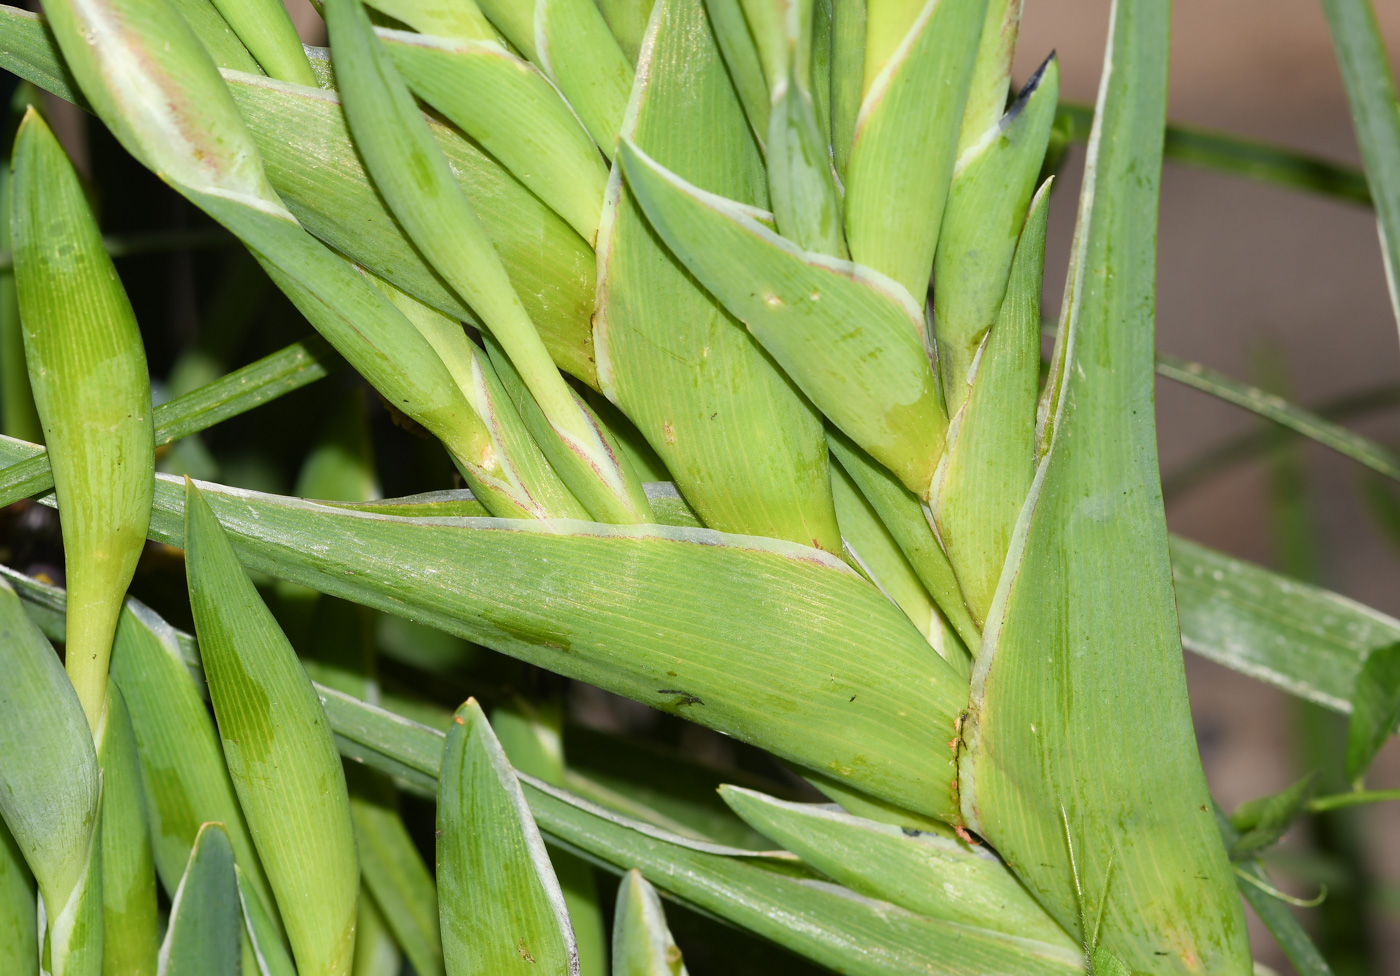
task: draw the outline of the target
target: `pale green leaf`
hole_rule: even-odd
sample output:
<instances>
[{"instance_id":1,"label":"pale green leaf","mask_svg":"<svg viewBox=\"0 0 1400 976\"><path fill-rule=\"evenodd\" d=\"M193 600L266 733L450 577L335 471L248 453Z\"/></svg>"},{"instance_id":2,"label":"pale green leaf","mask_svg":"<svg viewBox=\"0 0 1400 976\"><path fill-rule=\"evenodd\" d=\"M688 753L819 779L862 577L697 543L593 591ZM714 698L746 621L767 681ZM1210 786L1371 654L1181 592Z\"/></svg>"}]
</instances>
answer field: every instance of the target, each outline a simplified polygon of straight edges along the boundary
<instances>
[{"instance_id":1,"label":"pale green leaf","mask_svg":"<svg viewBox=\"0 0 1400 976\"><path fill-rule=\"evenodd\" d=\"M116 684L107 684L106 706L95 736L102 778L101 847L104 918L103 972L109 976L155 976L160 937L157 914L156 879L137 747L125 702Z\"/></svg>"},{"instance_id":2,"label":"pale green leaf","mask_svg":"<svg viewBox=\"0 0 1400 976\"><path fill-rule=\"evenodd\" d=\"M1155 245L1167 71L1168 5L1150 0L1117 0L1081 205L1065 318L1052 376L1054 433L1019 521L984 634L959 761L960 804L966 825L986 837L1042 904L1075 936L1090 940L1092 930L1131 966L1156 973L1241 972L1250 965L1244 921L1197 755L1186 688L1158 476L1152 396Z\"/></svg>"},{"instance_id":3,"label":"pale green leaf","mask_svg":"<svg viewBox=\"0 0 1400 976\"><path fill-rule=\"evenodd\" d=\"M0 817L0 969L15 976L39 976L39 941L36 923L35 881L9 829Z\"/></svg>"},{"instance_id":4,"label":"pale green leaf","mask_svg":"<svg viewBox=\"0 0 1400 976\"><path fill-rule=\"evenodd\" d=\"M498 36L474 0L372 0L369 5L423 34L441 38L491 42L498 41Z\"/></svg>"},{"instance_id":5,"label":"pale green leaf","mask_svg":"<svg viewBox=\"0 0 1400 976\"><path fill-rule=\"evenodd\" d=\"M1400 719L1400 644L1392 644L1370 651L1357 675L1352 702L1352 714L1347 733L1346 762L1346 779L1359 787L1370 764L1394 731Z\"/></svg>"},{"instance_id":6,"label":"pale green leaf","mask_svg":"<svg viewBox=\"0 0 1400 976\"><path fill-rule=\"evenodd\" d=\"M444 972L443 951L439 929L439 906L433 876L413 842L400 815L394 790L384 787L373 771L352 767L347 771L351 786L351 808L358 848L363 884L376 899L385 922L419 976L441 976Z\"/></svg>"},{"instance_id":7,"label":"pale green leaf","mask_svg":"<svg viewBox=\"0 0 1400 976\"><path fill-rule=\"evenodd\" d=\"M264 71L211 0L172 0L172 4L197 37L218 67L260 74Z\"/></svg>"},{"instance_id":8,"label":"pale green leaf","mask_svg":"<svg viewBox=\"0 0 1400 976\"><path fill-rule=\"evenodd\" d=\"M1033 76L1004 117L959 157L946 207L934 269L934 307L940 374L949 412L954 415L968 397L976 354L1002 307L1015 254L1047 146L1059 87L1059 62L1052 56Z\"/></svg>"},{"instance_id":9,"label":"pale green leaf","mask_svg":"<svg viewBox=\"0 0 1400 976\"><path fill-rule=\"evenodd\" d=\"M832 39L830 96L831 138L834 165L843 182L847 178L850 153L853 144L863 90L867 5L866 0L832 0Z\"/></svg>"},{"instance_id":10,"label":"pale green leaf","mask_svg":"<svg viewBox=\"0 0 1400 976\"><path fill-rule=\"evenodd\" d=\"M535 16L536 0L480 0L479 6L494 26L513 47L534 63L538 64L535 40Z\"/></svg>"},{"instance_id":11,"label":"pale green leaf","mask_svg":"<svg viewBox=\"0 0 1400 976\"><path fill-rule=\"evenodd\" d=\"M609 29L601 11L593 0L534 0L534 52L531 57L555 83L604 154L611 160L622 125L633 85L634 71L632 64Z\"/></svg>"},{"instance_id":12,"label":"pale green leaf","mask_svg":"<svg viewBox=\"0 0 1400 976\"><path fill-rule=\"evenodd\" d=\"M970 394L950 423L949 444L935 476L930 508L938 527L938 536L956 572L963 598L978 627L983 625L1001 574L1015 525L1035 474L1036 435L1035 426L1039 384L1041 295L1050 189L1049 180L1040 191L1023 227L1001 309L978 354Z\"/></svg>"},{"instance_id":13,"label":"pale green leaf","mask_svg":"<svg viewBox=\"0 0 1400 976\"><path fill-rule=\"evenodd\" d=\"M148 608L129 600L119 623L112 663L112 677L127 704L142 769L142 782L156 868L167 894L173 897L202 823L221 822L229 837L245 879L270 903L271 891L255 851L222 754L216 729L203 698L203 676L196 657L192 673L180 639L191 642Z\"/></svg>"},{"instance_id":14,"label":"pale green leaf","mask_svg":"<svg viewBox=\"0 0 1400 976\"><path fill-rule=\"evenodd\" d=\"M403 955L385 923L381 911L372 895L362 890L357 909L357 935L356 952L353 971L354 976L400 976L403 965Z\"/></svg>"},{"instance_id":15,"label":"pale green leaf","mask_svg":"<svg viewBox=\"0 0 1400 976\"><path fill-rule=\"evenodd\" d=\"M700 189L658 163L628 140L619 154L630 191L637 197L652 227L695 276L737 316L819 409L866 451L897 474L909 489L926 498L947 425L923 340L922 315L916 302L898 285L871 269L802 250L762 225L751 208Z\"/></svg>"},{"instance_id":16,"label":"pale green leaf","mask_svg":"<svg viewBox=\"0 0 1400 976\"><path fill-rule=\"evenodd\" d=\"M599 0L598 5L610 30L630 64L636 66L644 38L655 0Z\"/></svg>"},{"instance_id":17,"label":"pale green leaf","mask_svg":"<svg viewBox=\"0 0 1400 976\"><path fill-rule=\"evenodd\" d=\"M1400 101L1381 30L1370 0L1322 0L1348 96L1373 203L1376 209L1382 254L1394 315L1400 325Z\"/></svg>"},{"instance_id":18,"label":"pale green leaf","mask_svg":"<svg viewBox=\"0 0 1400 976\"><path fill-rule=\"evenodd\" d=\"M634 422L706 525L719 530L788 540L839 553L840 540L832 506L820 418L756 342L695 280L655 236L634 197L615 173L599 240L600 289L595 331L601 389ZM647 82L637 87L625 131L629 139L702 186L748 202L766 203L766 184L760 154L746 125L699 0L660 0L640 69Z\"/></svg>"},{"instance_id":19,"label":"pale green leaf","mask_svg":"<svg viewBox=\"0 0 1400 976\"><path fill-rule=\"evenodd\" d=\"M439 790L437 867L444 952L450 976L500 976L507 973L555 973L579 976L578 953L562 892L516 777L478 704L470 698L458 711L445 741Z\"/></svg>"},{"instance_id":20,"label":"pale green leaf","mask_svg":"<svg viewBox=\"0 0 1400 976\"><path fill-rule=\"evenodd\" d=\"M344 777L321 706L290 646L241 567L217 520L192 484L187 486L185 544L191 604L201 645L201 656L229 771L279 907L301 976L331 976L348 972L353 958L355 898L358 891L358 868Z\"/></svg>"},{"instance_id":21,"label":"pale green leaf","mask_svg":"<svg viewBox=\"0 0 1400 976\"><path fill-rule=\"evenodd\" d=\"M596 146L558 90L534 67L492 42L452 41L395 31L377 32L410 89L488 151L592 245L596 237L609 172Z\"/></svg>"},{"instance_id":22,"label":"pale green leaf","mask_svg":"<svg viewBox=\"0 0 1400 976\"><path fill-rule=\"evenodd\" d=\"M866 896L887 901L927 917L1000 932L1074 952L1078 945L1038 904L1003 863L992 853L953 839L879 823L817 805L781 801L761 793L727 785L720 789L727 803L751 825L825 875Z\"/></svg>"},{"instance_id":23,"label":"pale green leaf","mask_svg":"<svg viewBox=\"0 0 1400 976\"><path fill-rule=\"evenodd\" d=\"M151 398L144 349L132 309L101 239L74 169L44 121L31 109L20 129L15 145L13 234L16 257L15 275L31 384L50 453L56 490L67 512L62 520L67 581L74 596L68 609L66 666L92 728L96 728L105 700L108 663L118 614L144 544L150 506L154 465Z\"/></svg>"},{"instance_id":24,"label":"pale green leaf","mask_svg":"<svg viewBox=\"0 0 1400 976\"><path fill-rule=\"evenodd\" d=\"M988 0L959 137L959 154L981 139L986 131L997 124L1007 103L1012 69L1024 0Z\"/></svg>"},{"instance_id":25,"label":"pale green leaf","mask_svg":"<svg viewBox=\"0 0 1400 976\"><path fill-rule=\"evenodd\" d=\"M760 149L768 133L771 108L768 87L755 43L747 22L740 0L704 0L706 20L732 80L733 94L737 96ZM651 98L650 92L644 92L645 97ZM646 83L652 83L648 74Z\"/></svg>"},{"instance_id":26,"label":"pale green leaf","mask_svg":"<svg viewBox=\"0 0 1400 976\"><path fill-rule=\"evenodd\" d=\"M865 73L866 83L847 170L845 212L846 234L852 258L891 277L921 301L926 292L957 152L958 137L987 0L878 0L869 4Z\"/></svg>"},{"instance_id":27,"label":"pale green leaf","mask_svg":"<svg viewBox=\"0 0 1400 976\"><path fill-rule=\"evenodd\" d=\"M236 878L233 849L220 823L207 823L199 829L185 872L172 899L169 924L160 951L160 976L235 976L239 973L240 945L243 926Z\"/></svg>"},{"instance_id":28,"label":"pale green leaf","mask_svg":"<svg viewBox=\"0 0 1400 976\"><path fill-rule=\"evenodd\" d=\"M279 80L296 84L314 86L317 82L287 10L280 0L211 0L219 13L268 75Z\"/></svg>"},{"instance_id":29,"label":"pale green leaf","mask_svg":"<svg viewBox=\"0 0 1400 976\"><path fill-rule=\"evenodd\" d=\"M612 944L613 976L688 976L681 953L667 926L659 896L638 870L634 869L626 873L618 890Z\"/></svg>"}]
</instances>

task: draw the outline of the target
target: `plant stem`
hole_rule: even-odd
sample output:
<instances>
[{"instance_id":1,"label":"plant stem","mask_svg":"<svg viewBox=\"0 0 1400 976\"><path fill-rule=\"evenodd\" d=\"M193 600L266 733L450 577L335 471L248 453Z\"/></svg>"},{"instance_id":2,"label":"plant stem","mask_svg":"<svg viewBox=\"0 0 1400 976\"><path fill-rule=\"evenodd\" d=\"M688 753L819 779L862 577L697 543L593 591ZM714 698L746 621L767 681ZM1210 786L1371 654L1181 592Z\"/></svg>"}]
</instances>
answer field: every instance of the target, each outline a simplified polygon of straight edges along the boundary
<instances>
[{"instance_id":1,"label":"plant stem","mask_svg":"<svg viewBox=\"0 0 1400 976\"><path fill-rule=\"evenodd\" d=\"M1400 801L1400 789L1388 789L1386 790L1359 790L1317 797L1308 802L1306 808L1311 814L1353 806L1392 801Z\"/></svg>"}]
</instances>

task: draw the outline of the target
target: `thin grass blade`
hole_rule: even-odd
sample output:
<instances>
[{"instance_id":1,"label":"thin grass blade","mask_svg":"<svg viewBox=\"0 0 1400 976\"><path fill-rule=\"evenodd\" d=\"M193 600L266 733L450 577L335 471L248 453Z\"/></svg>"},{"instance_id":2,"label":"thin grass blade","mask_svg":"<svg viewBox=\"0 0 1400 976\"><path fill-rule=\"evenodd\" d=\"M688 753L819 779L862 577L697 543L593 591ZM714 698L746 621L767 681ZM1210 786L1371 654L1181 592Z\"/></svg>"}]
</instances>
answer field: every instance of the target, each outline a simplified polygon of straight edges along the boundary
<instances>
[{"instance_id":1,"label":"thin grass blade","mask_svg":"<svg viewBox=\"0 0 1400 976\"><path fill-rule=\"evenodd\" d=\"M122 602L144 543L150 508L154 464L151 398L144 350L134 315L89 210L75 171L44 121L31 108L16 139L14 171L14 217L15 273L31 381L65 518L61 520L71 600L68 609L66 666L92 727L96 729L103 708L111 646Z\"/></svg>"},{"instance_id":2,"label":"thin grass blade","mask_svg":"<svg viewBox=\"0 0 1400 976\"><path fill-rule=\"evenodd\" d=\"M188 864L172 900L169 923L160 952L160 976L235 976L239 973L240 947L243 928L232 845L219 823L208 823L202 826L195 840Z\"/></svg>"},{"instance_id":3,"label":"thin grass blade","mask_svg":"<svg viewBox=\"0 0 1400 976\"><path fill-rule=\"evenodd\" d=\"M565 904L542 840L513 771L475 699L458 709L444 746L438 806L438 877L444 950L449 976L544 972L577 975L579 968L576 943Z\"/></svg>"},{"instance_id":4,"label":"thin grass blade","mask_svg":"<svg viewBox=\"0 0 1400 976\"><path fill-rule=\"evenodd\" d=\"M639 871L633 869L626 873L619 888L614 915L615 921L612 944L613 976L688 976L681 952L669 930L659 896Z\"/></svg>"},{"instance_id":5,"label":"thin grass blade","mask_svg":"<svg viewBox=\"0 0 1400 976\"><path fill-rule=\"evenodd\" d=\"M353 960L355 903L360 882L345 781L320 704L286 639L237 561L231 545L202 497L192 484L187 487L186 549L191 603L201 644L201 656L231 778L276 898L301 976L348 974Z\"/></svg>"}]
</instances>

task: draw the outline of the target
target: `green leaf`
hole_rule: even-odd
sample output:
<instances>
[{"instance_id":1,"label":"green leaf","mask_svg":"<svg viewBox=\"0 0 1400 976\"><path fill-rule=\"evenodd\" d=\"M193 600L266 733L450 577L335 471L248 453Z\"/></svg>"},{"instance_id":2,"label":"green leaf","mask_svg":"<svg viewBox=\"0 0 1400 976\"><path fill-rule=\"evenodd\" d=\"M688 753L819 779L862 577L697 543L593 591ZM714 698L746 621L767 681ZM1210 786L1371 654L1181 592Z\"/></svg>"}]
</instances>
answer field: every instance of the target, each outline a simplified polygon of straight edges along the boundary
<instances>
[{"instance_id":1,"label":"green leaf","mask_svg":"<svg viewBox=\"0 0 1400 976\"><path fill-rule=\"evenodd\" d=\"M155 872L136 743L125 702L116 684L108 684L106 706L95 736L102 778L101 849L104 916L103 973L112 976L155 976L160 936L158 927Z\"/></svg>"},{"instance_id":2,"label":"green leaf","mask_svg":"<svg viewBox=\"0 0 1400 976\"><path fill-rule=\"evenodd\" d=\"M13 188L15 272L28 364L36 405L44 426L59 502L66 508L62 524L68 583L73 596L68 612L66 665L91 727L96 728L104 704L108 665L117 617L144 543L150 508L154 464L150 389L144 350L135 319L70 162L42 119L30 109L16 139Z\"/></svg>"},{"instance_id":3,"label":"green leaf","mask_svg":"<svg viewBox=\"0 0 1400 976\"><path fill-rule=\"evenodd\" d=\"M1060 948L1071 954L1078 945L1040 906L994 854L961 841L882 824L817 805L786 802L749 790L725 785L720 791L730 806L751 825L825 875L867 897L887 901L927 917L995 931Z\"/></svg>"},{"instance_id":4,"label":"green leaf","mask_svg":"<svg viewBox=\"0 0 1400 976\"><path fill-rule=\"evenodd\" d=\"M940 373L950 415L956 413L968 396L976 354L1002 308L1016 252L1047 146L1059 87L1059 65L1053 54L1032 77L1006 115L960 155L952 180L934 264L934 305ZM1035 262L1035 274L1039 274L1043 260Z\"/></svg>"},{"instance_id":5,"label":"green leaf","mask_svg":"<svg viewBox=\"0 0 1400 976\"><path fill-rule=\"evenodd\" d=\"M268 75L281 81L313 87L317 82L286 8L279 0L211 0L214 6Z\"/></svg>"},{"instance_id":6,"label":"green leaf","mask_svg":"<svg viewBox=\"0 0 1400 976\"><path fill-rule=\"evenodd\" d=\"M1096 947L1090 954L1090 972L1095 976L1132 976L1131 972L1122 959L1110 950L1103 947Z\"/></svg>"},{"instance_id":7,"label":"green leaf","mask_svg":"<svg viewBox=\"0 0 1400 976\"><path fill-rule=\"evenodd\" d=\"M1156 972L1241 971L1249 965L1244 922L1199 762L1187 695L1158 475L1152 397L1155 242L1167 71L1168 6L1156 0L1117 0L1078 224L1066 312L1050 383L1053 432L1016 530L983 637L959 762L960 801L966 827L987 838L1034 895L1071 933L1089 940L1089 927L1132 967Z\"/></svg>"},{"instance_id":8,"label":"green leaf","mask_svg":"<svg viewBox=\"0 0 1400 976\"><path fill-rule=\"evenodd\" d=\"M930 506L942 544L956 573L964 601L979 629L985 622L1006 559L1015 525L1035 475L1036 435L1035 427L1039 382L1041 296L1050 190L1049 180L1038 193L1020 235L1005 294L995 323L979 348L970 393L950 424L949 445L936 472Z\"/></svg>"},{"instance_id":9,"label":"green leaf","mask_svg":"<svg viewBox=\"0 0 1400 976\"><path fill-rule=\"evenodd\" d=\"M840 553L840 538L832 505L821 418L756 342L692 277L651 230L636 200L619 178L609 192L599 243L600 291L594 332L601 389L635 424L707 526L722 531L782 539ZM761 156L744 121L703 5L697 0L661 0L653 16L653 31L639 69L647 82L638 88L624 134L647 151L705 187L748 202L766 203L766 184Z\"/></svg>"},{"instance_id":10,"label":"green leaf","mask_svg":"<svg viewBox=\"0 0 1400 976\"><path fill-rule=\"evenodd\" d=\"M1394 314L1400 325L1400 102L1382 34L1372 4L1366 0L1322 0L1351 108L1379 227L1381 248Z\"/></svg>"},{"instance_id":11,"label":"green leaf","mask_svg":"<svg viewBox=\"0 0 1400 976\"><path fill-rule=\"evenodd\" d=\"M476 701L470 698L458 711L445 741L438 799L438 842L437 867L444 952L451 976L537 972L579 974L577 947L563 896L515 774Z\"/></svg>"},{"instance_id":12,"label":"green leaf","mask_svg":"<svg viewBox=\"0 0 1400 976\"><path fill-rule=\"evenodd\" d=\"M887 274L920 300L926 294L957 152L958 140L987 0L929 0L922 4L905 0L880 0L869 7L864 91L847 170L845 210L846 235L853 261Z\"/></svg>"},{"instance_id":13,"label":"green leaf","mask_svg":"<svg viewBox=\"0 0 1400 976\"><path fill-rule=\"evenodd\" d=\"M1352 702L1352 716L1347 730L1346 777L1359 788L1372 761L1400 722L1400 642L1371 650L1357 675Z\"/></svg>"},{"instance_id":14,"label":"green leaf","mask_svg":"<svg viewBox=\"0 0 1400 976\"><path fill-rule=\"evenodd\" d=\"M173 5L208 52L218 67L260 74L264 71L211 0L172 0Z\"/></svg>"},{"instance_id":15,"label":"green leaf","mask_svg":"<svg viewBox=\"0 0 1400 976\"><path fill-rule=\"evenodd\" d=\"M6 5L0 5L0 22L3 26L4 45L0 45L0 66L24 79L85 109L90 108L69 69L44 18L30 11Z\"/></svg>"},{"instance_id":16,"label":"green leaf","mask_svg":"<svg viewBox=\"0 0 1400 976\"><path fill-rule=\"evenodd\" d=\"M611 160L623 122L633 84L634 72L632 65L611 33L601 11L593 0L534 0L534 51L530 56L555 83L604 154Z\"/></svg>"},{"instance_id":17,"label":"green leaf","mask_svg":"<svg viewBox=\"0 0 1400 976\"><path fill-rule=\"evenodd\" d=\"M1232 862L1256 856L1260 852L1276 843L1304 812L1318 785L1319 773L1315 770L1282 791L1248 801L1240 805L1230 817L1231 824L1241 835L1230 844L1229 851Z\"/></svg>"},{"instance_id":18,"label":"green leaf","mask_svg":"<svg viewBox=\"0 0 1400 976\"><path fill-rule=\"evenodd\" d=\"M242 922L232 846L220 823L207 823L199 829L185 872L172 899L169 924L160 952L160 976L238 976Z\"/></svg>"},{"instance_id":19,"label":"green leaf","mask_svg":"<svg viewBox=\"0 0 1400 976\"><path fill-rule=\"evenodd\" d=\"M768 135L771 107L768 87L753 36L749 29L741 0L704 0L706 21L732 81L732 95L737 95L760 151ZM654 96L645 89L652 84L650 73L643 72L647 80L641 96L649 100Z\"/></svg>"},{"instance_id":20,"label":"green leaf","mask_svg":"<svg viewBox=\"0 0 1400 976\"><path fill-rule=\"evenodd\" d=\"M628 61L633 67L637 64L643 40L654 4L654 0L600 0L598 5L611 32Z\"/></svg>"},{"instance_id":21,"label":"green leaf","mask_svg":"<svg viewBox=\"0 0 1400 976\"><path fill-rule=\"evenodd\" d=\"M952 817L951 767L927 762L929 751L945 749L966 695L965 687L901 612L873 587L832 556L792 544L685 528L577 526L574 531L530 521L406 519L357 512L207 485L202 490L235 540L248 567L403 616L726 732L915 811ZM179 542L184 504L178 481L158 475L156 538ZM883 650L877 660L859 650L877 643ZM707 601L692 600L697 585L704 585Z\"/></svg>"},{"instance_id":22,"label":"green leaf","mask_svg":"<svg viewBox=\"0 0 1400 976\"><path fill-rule=\"evenodd\" d=\"M373 0L370 6L409 26L419 33L442 38L494 42L498 40L498 36L474 0Z\"/></svg>"},{"instance_id":23,"label":"green leaf","mask_svg":"<svg viewBox=\"0 0 1400 976\"><path fill-rule=\"evenodd\" d=\"M39 941L36 923L35 881L13 836L0 817L0 968L17 976L39 976Z\"/></svg>"},{"instance_id":24,"label":"green leaf","mask_svg":"<svg viewBox=\"0 0 1400 976\"><path fill-rule=\"evenodd\" d=\"M345 101L350 130L376 184L412 240L457 294L470 304L508 355L574 463L558 472L578 498L599 520L626 523L648 521L650 515L639 481L610 449L602 434L558 372L516 292L482 224L466 198L405 85L373 33L368 17L358 0L332 0L328 5L330 35L339 67L337 77ZM601 25L601 15L589 4Z\"/></svg>"},{"instance_id":25,"label":"green leaf","mask_svg":"<svg viewBox=\"0 0 1400 976\"><path fill-rule=\"evenodd\" d=\"M1237 866L1237 885L1245 900L1254 910L1301 976L1332 976L1332 971L1292 909L1282 901L1269 894L1253 881L1268 884L1268 877L1258 859L1250 859ZM1217 805L1215 814L1220 831L1227 846L1232 846L1238 838L1238 833Z\"/></svg>"},{"instance_id":26,"label":"green leaf","mask_svg":"<svg viewBox=\"0 0 1400 976\"><path fill-rule=\"evenodd\" d=\"M403 955L384 921L381 911L372 895L362 890L357 909L357 937L354 976L400 976L403 965Z\"/></svg>"},{"instance_id":27,"label":"green leaf","mask_svg":"<svg viewBox=\"0 0 1400 976\"><path fill-rule=\"evenodd\" d=\"M535 37L535 0L480 0L479 5L494 26L512 46L530 60L538 64Z\"/></svg>"},{"instance_id":28,"label":"green leaf","mask_svg":"<svg viewBox=\"0 0 1400 976\"><path fill-rule=\"evenodd\" d=\"M56 976L97 976L101 968L103 926L99 819L100 777L95 747L79 700L51 646L25 613L12 587L0 584L0 711L6 718L0 725L0 812L38 885L48 922L42 947L45 969Z\"/></svg>"},{"instance_id":29,"label":"green leaf","mask_svg":"<svg viewBox=\"0 0 1400 976\"><path fill-rule=\"evenodd\" d=\"M271 83L247 75L231 75L229 86L265 160L269 176L291 210L308 230L375 274L457 320L475 320L475 316L427 264L391 214L371 182L351 141L340 102L335 93ZM485 227L529 315L559 367L593 385L597 382L589 323L593 305L595 266L594 255L581 237L493 159L446 125L429 120L429 128Z\"/></svg>"},{"instance_id":30,"label":"green leaf","mask_svg":"<svg viewBox=\"0 0 1400 976\"><path fill-rule=\"evenodd\" d=\"M12 266L0 271L0 422L6 435L36 443L42 443L43 435L35 405L26 366L22 331ZM11 216L11 171L8 159L0 159L0 250L12 251ZM16 129L23 114L30 105L38 101L39 93L32 85L22 83L17 86L11 101L3 129L7 138Z\"/></svg>"},{"instance_id":31,"label":"green leaf","mask_svg":"<svg viewBox=\"0 0 1400 976\"><path fill-rule=\"evenodd\" d=\"M970 659L967 651L904 556L895 540L843 467L838 462L832 465L832 486L844 546L854 565L900 607L944 660L961 672L970 671Z\"/></svg>"},{"instance_id":32,"label":"green leaf","mask_svg":"<svg viewBox=\"0 0 1400 976\"><path fill-rule=\"evenodd\" d=\"M831 77L831 136L833 163L843 183L847 178L850 153L854 140L863 90L867 5L866 0L832 0L832 48L830 69Z\"/></svg>"},{"instance_id":33,"label":"green leaf","mask_svg":"<svg viewBox=\"0 0 1400 976\"><path fill-rule=\"evenodd\" d=\"M537 69L491 42L455 41L381 29L378 34L406 83L418 97L430 104L499 161L591 244L595 241L609 173L593 141L557 90Z\"/></svg>"},{"instance_id":34,"label":"green leaf","mask_svg":"<svg viewBox=\"0 0 1400 976\"><path fill-rule=\"evenodd\" d=\"M119 622L112 663L112 677L127 704L142 772L142 783L156 869L167 894L173 897L202 823L219 822L228 836L245 879L269 905L273 895L252 842L224 759L214 723L203 698L203 673L190 636L179 633L154 612L130 599Z\"/></svg>"},{"instance_id":35,"label":"green leaf","mask_svg":"<svg viewBox=\"0 0 1400 976\"><path fill-rule=\"evenodd\" d=\"M443 951L439 928L439 904L433 877L414 844L400 815L394 790L386 787L373 772L352 766L347 772L351 785L351 812L354 824L363 883L375 899L386 924L419 976L441 976L444 972Z\"/></svg>"},{"instance_id":36,"label":"green leaf","mask_svg":"<svg viewBox=\"0 0 1400 976\"><path fill-rule=\"evenodd\" d=\"M348 973L353 957L355 901L358 890L358 868L344 777L320 703L286 639L243 571L227 538L197 489L187 483L185 542L191 605L201 645L201 655L229 771L278 904L301 976Z\"/></svg>"},{"instance_id":37,"label":"green leaf","mask_svg":"<svg viewBox=\"0 0 1400 976\"><path fill-rule=\"evenodd\" d=\"M1008 100L1011 72L1023 6L1022 0L988 0L959 137L959 155L978 142L989 129L998 124Z\"/></svg>"},{"instance_id":38,"label":"green leaf","mask_svg":"<svg viewBox=\"0 0 1400 976\"><path fill-rule=\"evenodd\" d=\"M252 951L260 976L297 976L296 969L279 928L279 923L255 887L251 886L241 865L235 862L239 898L243 915L244 949Z\"/></svg>"},{"instance_id":39,"label":"green leaf","mask_svg":"<svg viewBox=\"0 0 1400 976\"><path fill-rule=\"evenodd\" d=\"M838 431L830 431L828 441L832 454L856 483L898 545L926 589L969 650L975 654L981 640L980 631L969 613L953 569L918 500L888 469L874 461Z\"/></svg>"},{"instance_id":40,"label":"green leaf","mask_svg":"<svg viewBox=\"0 0 1400 976\"><path fill-rule=\"evenodd\" d=\"M626 873L618 890L612 943L613 969L614 976L688 976L681 953L667 926L659 896L638 870L634 869Z\"/></svg>"},{"instance_id":41,"label":"green leaf","mask_svg":"<svg viewBox=\"0 0 1400 976\"><path fill-rule=\"evenodd\" d=\"M640 203L652 227L697 278L741 321L820 410L867 452L894 471L911 491L926 498L947 425L923 340L922 313L913 299L893 282L867 268L801 250L763 225L751 208L700 189L658 163L627 140L619 153L628 186Z\"/></svg>"}]
</instances>

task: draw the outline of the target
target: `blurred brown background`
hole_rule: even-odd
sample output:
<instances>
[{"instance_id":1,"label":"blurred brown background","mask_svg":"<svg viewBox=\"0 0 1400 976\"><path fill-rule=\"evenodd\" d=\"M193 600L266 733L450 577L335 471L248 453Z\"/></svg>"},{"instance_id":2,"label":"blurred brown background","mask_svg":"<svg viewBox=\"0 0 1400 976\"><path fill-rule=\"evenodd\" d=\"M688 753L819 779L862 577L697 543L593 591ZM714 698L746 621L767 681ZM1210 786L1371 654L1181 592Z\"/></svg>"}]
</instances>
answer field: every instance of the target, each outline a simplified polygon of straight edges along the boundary
<instances>
[{"instance_id":1,"label":"blurred brown background","mask_svg":"<svg viewBox=\"0 0 1400 976\"><path fill-rule=\"evenodd\" d=\"M1387 295L1373 214L1363 208L1168 164L1163 183L1159 268L1158 348L1243 379L1258 380L1269 357L1281 362L1299 401L1314 405L1349 391L1400 381L1400 340ZM1176 122L1264 139L1354 164L1359 155L1320 0L1175 0L1170 116ZM1306 772L1296 705L1283 694L1188 654L1188 672L1202 753L1213 791L1227 809L1245 799L1282 788ZM1376 530L1361 499L1357 466L1318 447L1302 451L1323 584L1392 614L1400 615L1400 555ZM1172 530L1247 559L1283 569L1283 558L1270 517L1268 464L1253 461L1167 501ZM1108 0L1027 0L1015 78L1023 80L1052 48L1060 54L1064 99L1094 100L1108 24ZM1162 469L1168 475L1209 449L1258 425L1252 415L1160 378L1157 411ZM1365 899L1380 974L1400 974L1400 805L1391 804L1356 817L1375 885ZM1046 314L1058 312L1083 158L1080 148L1066 169L1052 216ZM1355 422L1357 429L1390 445L1400 445L1400 408ZM1372 787L1400 787L1400 749L1394 739L1369 777ZM1374 0L1395 63L1400 63L1400 1ZM1255 927L1256 956L1282 973L1293 972L1277 950ZM1317 890L1315 879L1279 874L1293 891L1308 896ZM1294 855L1313 846L1306 835L1287 839Z\"/></svg>"}]
</instances>

